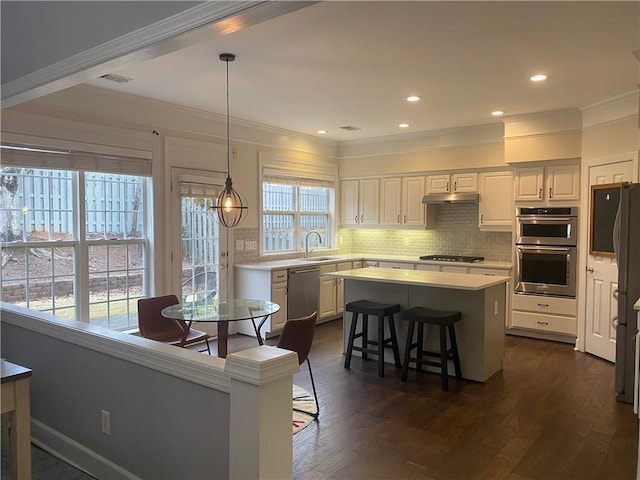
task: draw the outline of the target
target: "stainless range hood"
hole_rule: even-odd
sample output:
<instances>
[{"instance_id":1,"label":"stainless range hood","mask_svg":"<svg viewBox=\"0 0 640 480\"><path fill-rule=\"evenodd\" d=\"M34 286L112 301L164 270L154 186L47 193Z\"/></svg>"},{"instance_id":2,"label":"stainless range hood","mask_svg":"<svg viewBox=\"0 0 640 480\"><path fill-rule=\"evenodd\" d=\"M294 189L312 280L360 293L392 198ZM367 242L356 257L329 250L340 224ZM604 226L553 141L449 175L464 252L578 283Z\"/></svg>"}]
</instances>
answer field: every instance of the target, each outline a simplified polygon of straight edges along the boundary
<instances>
[{"instance_id":1,"label":"stainless range hood","mask_svg":"<svg viewBox=\"0 0 640 480\"><path fill-rule=\"evenodd\" d=\"M422 199L422 203L427 205L432 204L445 204L449 203L464 204L477 204L480 196L476 193L432 193L425 195Z\"/></svg>"}]
</instances>

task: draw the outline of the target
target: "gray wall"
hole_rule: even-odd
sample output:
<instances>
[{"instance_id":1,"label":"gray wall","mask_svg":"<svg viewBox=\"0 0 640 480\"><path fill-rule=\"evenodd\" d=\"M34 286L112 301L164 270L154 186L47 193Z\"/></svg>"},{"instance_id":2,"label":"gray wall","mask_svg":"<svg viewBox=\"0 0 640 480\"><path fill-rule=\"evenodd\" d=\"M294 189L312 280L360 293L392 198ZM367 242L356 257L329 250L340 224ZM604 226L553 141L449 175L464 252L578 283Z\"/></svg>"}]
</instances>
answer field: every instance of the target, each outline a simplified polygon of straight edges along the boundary
<instances>
[{"instance_id":1,"label":"gray wall","mask_svg":"<svg viewBox=\"0 0 640 480\"><path fill-rule=\"evenodd\" d=\"M119 37L123 35L188 9L202 2L174 1L107 1L103 2L83 1L2 1L0 5L1 11L1 40L2 80L3 84Z\"/></svg>"},{"instance_id":2,"label":"gray wall","mask_svg":"<svg viewBox=\"0 0 640 480\"><path fill-rule=\"evenodd\" d=\"M229 395L206 387L87 348L7 323L3 321L1 325L2 358L32 369L31 390L31 417L81 444L88 449L141 478L148 479L227 478L229 469ZM111 436L101 433L101 409L111 413Z\"/></svg>"}]
</instances>

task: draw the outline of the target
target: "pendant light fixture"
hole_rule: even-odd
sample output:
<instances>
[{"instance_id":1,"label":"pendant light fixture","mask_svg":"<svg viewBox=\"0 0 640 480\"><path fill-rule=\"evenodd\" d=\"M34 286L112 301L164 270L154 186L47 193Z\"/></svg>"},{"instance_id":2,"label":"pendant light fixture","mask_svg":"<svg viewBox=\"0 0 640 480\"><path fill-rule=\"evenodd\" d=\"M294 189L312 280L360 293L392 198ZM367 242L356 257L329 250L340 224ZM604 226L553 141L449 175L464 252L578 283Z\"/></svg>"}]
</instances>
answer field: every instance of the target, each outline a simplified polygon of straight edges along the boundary
<instances>
[{"instance_id":1,"label":"pendant light fixture","mask_svg":"<svg viewBox=\"0 0 640 480\"><path fill-rule=\"evenodd\" d=\"M247 208L248 210L246 199L232 187L232 180L230 176L230 165L232 153L230 147L230 124L229 101L229 62L235 61L235 55L230 53L222 53L219 57L221 61L226 62L226 100L227 122L227 173L224 190L218 196L215 204L212 208L217 212L219 222L226 227L232 228L238 225L246 216Z\"/></svg>"}]
</instances>

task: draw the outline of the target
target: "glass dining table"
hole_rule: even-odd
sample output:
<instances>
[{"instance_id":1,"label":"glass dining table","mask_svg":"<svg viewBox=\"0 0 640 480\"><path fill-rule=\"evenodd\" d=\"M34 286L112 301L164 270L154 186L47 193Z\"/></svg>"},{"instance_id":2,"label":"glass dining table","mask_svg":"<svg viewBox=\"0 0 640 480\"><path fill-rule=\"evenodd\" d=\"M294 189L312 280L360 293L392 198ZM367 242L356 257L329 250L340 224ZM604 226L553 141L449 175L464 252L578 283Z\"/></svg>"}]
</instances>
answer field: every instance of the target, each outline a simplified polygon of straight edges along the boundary
<instances>
[{"instance_id":1,"label":"glass dining table","mask_svg":"<svg viewBox=\"0 0 640 480\"><path fill-rule=\"evenodd\" d=\"M185 333L185 339L193 322L212 322L217 323L218 337L218 356L226 359L228 348L228 322L250 320L254 328L258 344L263 345L263 341L260 330L269 317L280 310L280 306L273 302L251 299L237 299L219 300L215 299L204 303L194 302L186 302L169 306L160 311L163 317L184 321L188 327Z\"/></svg>"}]
</instances>

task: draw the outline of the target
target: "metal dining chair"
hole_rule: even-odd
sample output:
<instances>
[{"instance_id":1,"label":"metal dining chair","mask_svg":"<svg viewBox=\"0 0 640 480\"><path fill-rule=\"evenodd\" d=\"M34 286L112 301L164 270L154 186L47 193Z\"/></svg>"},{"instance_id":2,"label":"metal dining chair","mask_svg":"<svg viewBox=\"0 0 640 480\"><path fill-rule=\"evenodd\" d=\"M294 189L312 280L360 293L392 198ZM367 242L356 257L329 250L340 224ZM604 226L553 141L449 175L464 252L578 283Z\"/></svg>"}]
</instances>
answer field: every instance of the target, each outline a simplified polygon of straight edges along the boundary
<instances>
[{"instance_id":1,"label":"metal dining chair","mask_svg":"<svg viewBox=\"0 0 640 480\"><path fill-rule=\"evenodd\" d=\"M205 332L191 328L184 321L171 319L162 316L161 312L163 308L180 303L176 295L165 295L165 296L142 298L138 300L138 320L139 330L142 337L174 345L183 347L204 341L206 344L206 350L211 356L210 346L208 340L209 334Z\"/></svg>"},{"instance_id":2,"label":"metal dining chair","mask_svg":"<svg viewBox=\"0 0 640 480\"><path fill-rule=\"evenodd\" d=\"M320 412L314 379L310 362L308 357L313 341L317 316L317 312L313 312L311 315L302 318L287 320L281 333L276 347L293 351L298 354L299 366L306 361L308 366L311 381L312 385L316 410L316 414L311 414L314 418L318 417Z\"/></svg>"}]
</instances>

